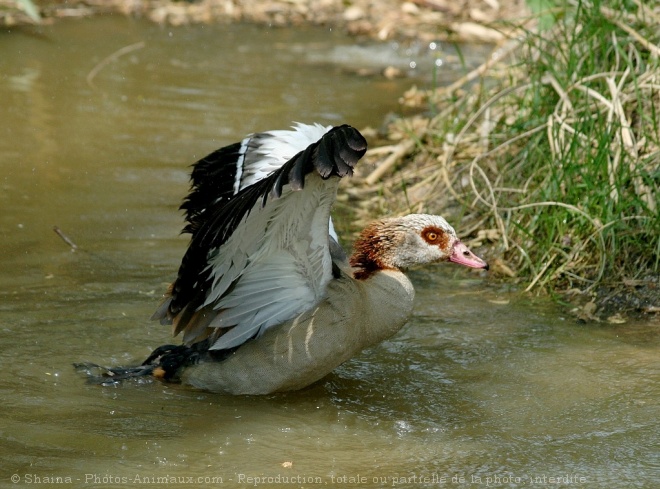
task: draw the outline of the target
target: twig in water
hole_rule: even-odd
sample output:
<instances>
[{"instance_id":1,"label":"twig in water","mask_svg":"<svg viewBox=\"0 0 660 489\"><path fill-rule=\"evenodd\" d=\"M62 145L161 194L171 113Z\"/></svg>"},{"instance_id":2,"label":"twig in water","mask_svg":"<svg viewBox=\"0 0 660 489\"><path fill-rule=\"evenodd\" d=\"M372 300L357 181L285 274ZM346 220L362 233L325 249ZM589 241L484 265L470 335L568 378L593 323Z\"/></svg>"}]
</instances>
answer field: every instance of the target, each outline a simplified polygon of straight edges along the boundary
<instances>
[{"instance_id":1,"label":"twig in water","mask_svg":"<svg viewBox=\"0 0 660 489\"><path fill-rule=\"evenodd\" d=\"M70 246L72 251L77 251L78 247L75 242L74 242L57 226L53 226L53 230L64 242Z\"/></svg>"},{"instance_id":2,"label":"twig in water","mask_svg":"<svg viewBox=\"0 0 660 489\"><path fill-rule=\"evenodd\" d=\"M135 50L142 49L145 45L145 41L142 41L126 46L116 51L104 59L95 66L88 74L86 78L88 85L94 89L97 89L96 85L93 82L94 77L108 64L113 61L126 54Z\"/></svg>"}]
</instances>

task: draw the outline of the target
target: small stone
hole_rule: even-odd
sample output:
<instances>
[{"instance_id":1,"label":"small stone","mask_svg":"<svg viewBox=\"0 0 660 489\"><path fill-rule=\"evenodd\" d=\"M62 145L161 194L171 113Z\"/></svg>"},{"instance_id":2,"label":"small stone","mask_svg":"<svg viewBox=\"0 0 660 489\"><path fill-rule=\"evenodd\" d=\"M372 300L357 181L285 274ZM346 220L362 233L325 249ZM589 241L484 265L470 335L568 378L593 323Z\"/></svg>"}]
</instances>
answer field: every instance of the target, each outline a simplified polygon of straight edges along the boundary
<instances>
[{"instance_id":1,"label":"small stone","mask_svg":"<svg viewBox=\"0 0 660 489\"><path fill-rule=\"evenodd\" d=\"M355 21L364 18L365 12L358 6L349 6L344 12L343 16L344 20L349 21Z\"/></svg>"},{"instance_id":2,"label":"small stone","mask_svg":"<svg viewBox=\"0 0 660 489\"><path fill-rule=\"evenodd\" d=\"M401 11L404 13L408 14L415 15L419 13L419 7L415 4L411 2L404 2L401 6Z\"/></svg>"},{"instance_id":3,"label":"small stone","mask_svg":"<svg viewBox=\"0 0 660 489\"><path fill-rule=\"evenodd\" d=\"M401 69L392 66L388 66L383 70L383 74L386 78L392 80L390 79L400 78L404 76L404 74Z\"/></svg>"}]
</instances>

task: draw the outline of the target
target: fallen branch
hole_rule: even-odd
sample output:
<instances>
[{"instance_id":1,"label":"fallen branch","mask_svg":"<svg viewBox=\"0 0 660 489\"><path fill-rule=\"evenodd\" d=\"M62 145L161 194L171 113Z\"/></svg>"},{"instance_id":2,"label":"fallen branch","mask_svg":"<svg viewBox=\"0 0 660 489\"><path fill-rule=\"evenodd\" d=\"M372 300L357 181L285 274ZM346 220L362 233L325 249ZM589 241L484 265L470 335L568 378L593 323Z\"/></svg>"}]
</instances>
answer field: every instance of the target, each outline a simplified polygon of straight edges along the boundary
<instances>
[{"instance_id":1,"label":"fallen branch","mask_svg":"<svg viewBox=\"0 0 660 489\"><path fill-rule=\"evenodd\" d=\"M65 243L71 247L71 251L75 251L79 249L75 242L68 237L58 226L53 226L53 230Z\"/></svg>"},{"instance_id":2,"label":"fallen branch","mask_svg":"<svg viewBox=\"0 0 660 489\"><path fill-rule=\"evenodd\" d=\"M364 180L368 185L372 185L379 181L383 175L389 171L393 166L406 156L411 153L414 148L416 143L414 139L409 139L394 147L393 152Z\"/></svg>"}]
</instances>

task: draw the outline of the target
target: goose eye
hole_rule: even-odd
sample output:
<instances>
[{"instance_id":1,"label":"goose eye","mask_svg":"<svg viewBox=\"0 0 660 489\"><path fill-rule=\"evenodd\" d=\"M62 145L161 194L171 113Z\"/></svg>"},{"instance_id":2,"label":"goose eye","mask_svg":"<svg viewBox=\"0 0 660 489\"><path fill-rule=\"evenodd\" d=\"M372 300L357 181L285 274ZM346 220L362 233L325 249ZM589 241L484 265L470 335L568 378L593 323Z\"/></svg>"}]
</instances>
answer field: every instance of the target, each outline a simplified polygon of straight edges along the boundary
<instances>
[{"instance_id":1,"label":"goose eye","mask_svg":"<svg viewBox=\"0 0 660 489\"><path fill-rule=\"evenodd\" d=\"M425 230L422 235L423 239L428 243L431 244L435 244L439 241L441 236L439 232L434 230Z\"/></svg>"},{"instance_id":2,"label":"goose eye","mask_svg":"<svg viewBox=\"0 0 660 489\"><path fill-rule=\"evenodd\" d=\"M450 237L442 230L434 226L429 226L421 232L421 236L424 241L428 244L435 247L435 246L439 247L443 249L447 247Z\"/></svg>"}]
</instances>

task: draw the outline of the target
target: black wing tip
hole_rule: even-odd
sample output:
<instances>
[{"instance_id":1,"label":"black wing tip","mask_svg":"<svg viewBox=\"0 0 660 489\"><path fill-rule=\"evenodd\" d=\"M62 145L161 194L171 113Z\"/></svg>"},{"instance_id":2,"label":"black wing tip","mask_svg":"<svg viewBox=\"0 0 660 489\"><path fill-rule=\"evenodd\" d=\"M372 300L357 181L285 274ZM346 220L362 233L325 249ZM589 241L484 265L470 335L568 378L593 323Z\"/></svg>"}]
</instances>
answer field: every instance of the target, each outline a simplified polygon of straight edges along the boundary
<instances>
[{"instance_id":1,"label":"black wing tip","mask_svg":"<svg viewBox=\"0 0 660 489\"><path fill-rule=\"evenodd\" d=\"M305 150L294 157L291 162L292 166L289 172L289 182L294 190L304 188L304 177L314 170L325 180L333 176L343 177L352 176L354 167L366 152L367 148L367 141L358 130L349 125L345 124L333 128Z\"/></svg>"},{"instance_id":2,"label":"black wing tip","mask_svg":"<svg viewBox=\"0 0 660 489\"><path fill-rule=\"evenodd\" d=\"M339 131L344 135L347 145L354 151L360 153L360 157L363 156L367 149L368 145L366 140L359 130L347 124L343 124L345 125L337 126L330 131L331 132L335 130Z\"/></svg>"},{"instance_id":3,"label":"black wing tip","mask_svg":"<svg viewBox=\"0 0 660 489\"><path fill-rule=\"evenodd\" d=\"M345 124L331 129L317 141L295 155L273 174L269 189L265 195L261 205L265 205L267 196L278 199L282 194L283 186L288 185L294 192L304 189L306 175L316 171L324 180L334 176L341 178L352 175L354 167L366 152L367 148L367 141L357 129Z\"/></svg>"},{"instance_id":4,"label":"black wing tip","mask_svg":"<svg viewBox=\"0 0 660 489\"><path fill-rule=\"evenodd\" d=\"M352 176L354 168L359 160L363 157L367 150L368 145L366 140L362 134L356 129L349 125L343 125L335 128L336 131L331 136L334 147L334 158L335 172L339 177L348 176Z\"/></svg>"}]
</instances>

